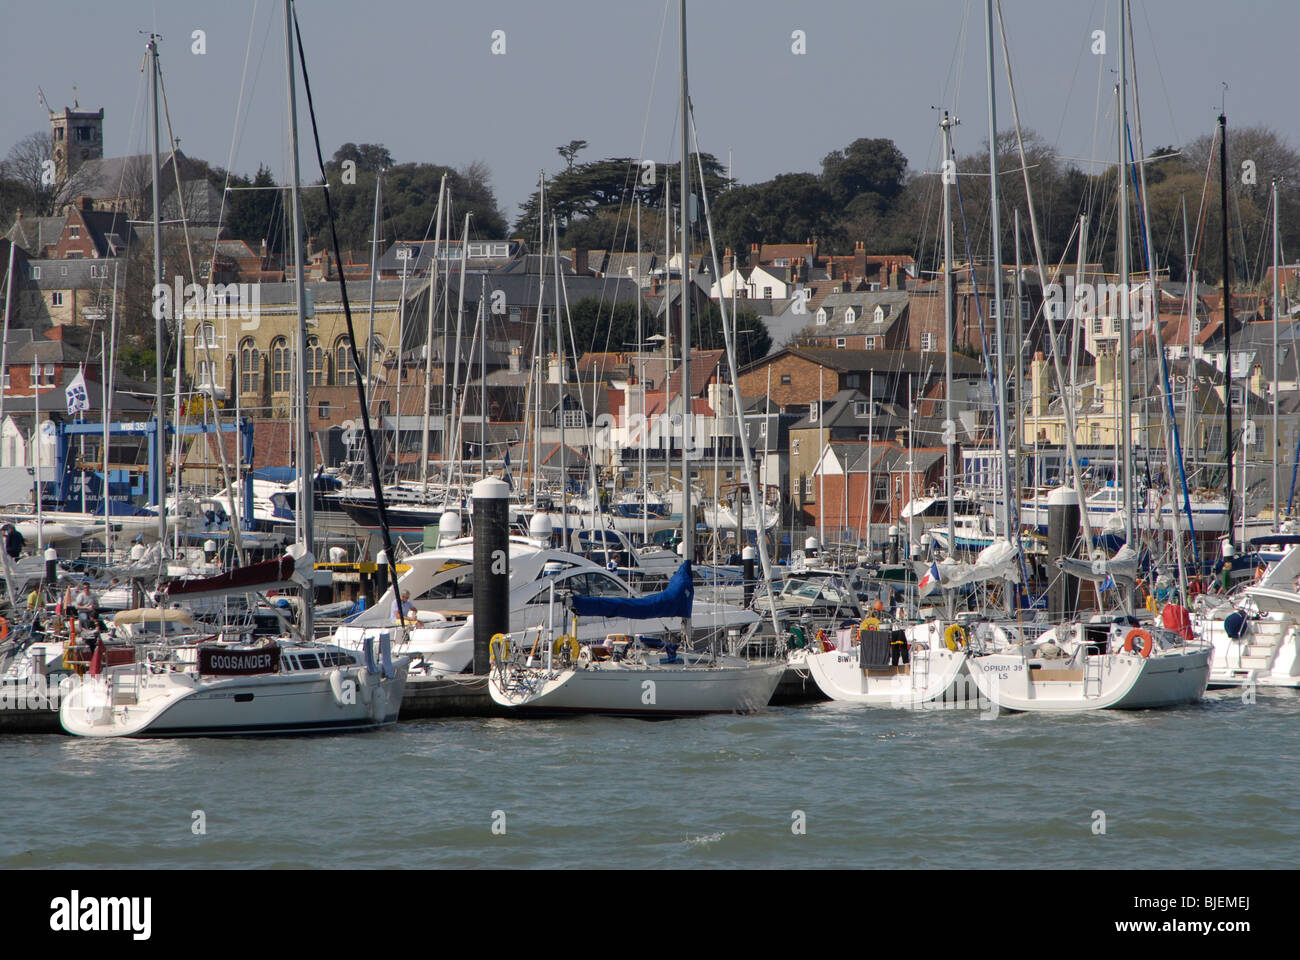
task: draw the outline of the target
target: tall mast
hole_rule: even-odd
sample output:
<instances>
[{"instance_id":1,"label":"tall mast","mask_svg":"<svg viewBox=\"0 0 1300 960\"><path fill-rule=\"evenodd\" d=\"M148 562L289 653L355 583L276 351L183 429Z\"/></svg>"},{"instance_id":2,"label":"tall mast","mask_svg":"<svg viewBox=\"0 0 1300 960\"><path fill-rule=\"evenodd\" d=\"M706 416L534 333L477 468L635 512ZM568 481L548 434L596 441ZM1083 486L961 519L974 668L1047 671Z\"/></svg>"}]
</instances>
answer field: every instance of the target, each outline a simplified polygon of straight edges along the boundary
<instances>
[{"instance_id":1,"label":"tall mast","mask_svg":"<svg viewBox=\"0 0 1300 960\"><path fill-rule=\"evenodd\" d=\"M552 218L552 238L555 278L555 289L557 380L557 404L559 428L560 491L561 509L561 549L570 550L570 541L567 525L567 460L565 428L566 413L565 396L565 362L564 341L561 316L561 281L559 257L557 218Z\"/></svg>"},{"instance_id":2,"label":"tall mast","mask_svg":"<svg viewBox=\"0 0 1300 960\"><path fill-rule=\"evenodd\" d=\"M1226 470L1225 479L1225 489L1227 505L1227 533L1229 545L1235 547L1233 535L1234 489L1233 467L1231 330L1233 315L1231 304L1231 266L1228 242L1228 187L1226 133L1226 115L1219 114L1221 211L1222 229L1221 234L1224 296L1223 301L1224 349L1224 374L1225 390L1224 394L1225 428L1224 435Z\"/></svg>"},{"instance_id":3,"label":"tall mast","mask_svg":"<svg viewBox=\"0 0 1300 960\"><path fill-rule=\"evenodd\" d=\"M1000 424L999 443L1004 509L1003 531L1008 541L1012 539L1012 500L1014 488L1009 468L1008 442L1006 364L1004 311L998 175L996 110L996 98L994 74L993 27L992 0L986 0L987 90L988 103L990 190L994 299L997 343L995 387L996 391L995 404ZM1009 610L1013 598L1010 591L1004 591Z\"/></svg>"},{"instance_id":4,"label":"tall mast","mask_svg":"<svg viewBox=\"0 0 1300 960\"><path fill-rule=\"evenodd\" d=\"M956 425L953 416L952 392L953 388L952 354L955 329L953 311L953 271L952 256L951 181L955 179L955 170L947 164L954 162L950 128L960 122L944 111L941 121L943 159L941 169L954 172L943 174L943 222L945 349L945 365L944 440L946 448L946 463L945 480L947 507L948 556L956 554L954 487ZM909 433L909 444L912 439Z\"/></svg>"},{"instance_id":5,"label":"tall mast","mask_svg":"<svg viewBox=\"0 0 1300 960\"><path fill-rule=\"evenodd\" d=\"M378 269L378 249L380 241L381 193L383 169L376 173L375 197L374 205L369 286L369 329L364 353L366 365L365 372L368 388L373 369L373 355L375 312L375 286Z\"/></svg>"},{"instance_id":6,"label":"tall mast","mask_svg":"<svg viewBox=\"0 0 1300 960\"><path fill-rule=\"evenodd\" d=\"M306 372L306 355L307 333L304 281L305 269L303 253L295 81L293 59L292 0L284 0L286 52L286 72L288 96L292 235L295 268L295 295L297 310L298 349L296 406L299 420L298 489L295 523L297 534L307 556L311 555L311 536L314 526L312 450ZM303 639L312 640L314 632L314 605L311 587L304 591L302 629Z\"/></svg>"},{"instance_id":7,"label":"tall mast","mask_svg":"<svg viewBox=\"0 0 1300 960\"><path fill-rule=\"evenodd\" d=\"M486 378L486 344L488 311L486 305L486 273L481 275L481 289L479 303L479 311L480 393L480 480L487 478L486 457L488 412L487 407Z\"/></svg>"},{"instance_id":8,"label":"tall mast","mask_svg":"<svg viewBox=\"0 0 1300 960\"><path fill-rule=\"evenodd\" d=\"M428 497L429 434L431 407L432 346L434 335L434 323L437 288L437 271L439 260L446 178L445 173L441 179L438 203L435 215L435 233L434 252L429 269L429 296L428 317L425 349L424 408L422 439L421 475L424 499Z\"/></svg>"},{"instance_id":9,"label":"tall mast","mask_svg":"<svg viewBox=\"0 0 1300 960\"><path fill-rule=\"evenodd\" d=\"M1121 390L1121 429L1120 444L1122 464L1122 500L1124 515L1125 542L1136 548L1134 541L1135 526L1132 467L1131 376L1131 348L1129 230L1128 166L1129 150L1127 107L1127 0L1120 0L1120 20L1119 141L1119 188L1118 211L1119 239L1119 285L1121 290L1119 367Z\"/></svg>"},{"instance_id":10,"label":"tall mast","mask_svg":"<svg viewBox=\"0 0 1300 960\"><path fill-rule=\"evenodd\" d=\"M1279 195L1277 179L1272 180L1273 224L1272 238L1273 246L1272 311L1273 356L1272 367L1273 399L1272 418L1272 504L1273 526L1275 532L1280 530L1278 480L1279 422L1278 410L1279 378L1278 360L1279 342L1279 332L1278 321L1280 305L1279 292Z\"/></svg>"},{"instance_id":11,"label":"tall mast","mask_svg":"<svg viewBox=\"0 0 1300 960\"><path fill-rule=\"evenodd\" d=\"M641 208L639 197L636 202L636 261L635 274L638 287L636 300L637 312L637 357L638 367L637 376L641 400L640 409L642 416L642 423L639 454L639 479L642 493L643 543L649 543L648 522L648 486L646 474L646 441L648 428L645 422L646 404L646 393L645 374L643 354L642 300L640 288Z\"/></svg>"},{"instance_id":12,"label":"tall mast","mask_svg":"<svg viewBox=\"0 0 1300 960\"><path fill-rule=\"evenodd\" d=\"M663 383L664 395L664 407L661 415L671 419L669 388L671 357L672 323L671 312L669 308L670 296L670 277L669 262L671 255L671 177L665 176L664 224L665 238L665 251L663 263L663 293L665 332L664 348L665 374ZM671 492L671 442L669 442L665 455L665 489Z\"/></svg>"},{"instance_id":13,"label":"tall mast","mask_svg":"<svg viewBox=\"0 0 1300 960\"><path fill-rule=\"evenodd\" d=\"M163 372L164 358L164 325L162 311L155 309L155 349L156 399L155 440L156 446L154 490L158 524L157 529L160 548L165 550L167 536L165 446L165 396ZM147 46L150 62L150 76L152 123L152 228L154 289L158 290L163 282L163 265L161 247L160 173L160 121L158 107L158 35L150 34ZM180 305L172 304L179 316ZM41 497L38 488L37 501L39 507ZM178 323L177 332L179 337L181 328Z\"/></svg>"},{"instance_id":14,"label":"tall mast","mask_svg":"<svg viewBox=\"0 0 1300 960\"><path fill-rule=\"evenodd\" d=\"M688 162L689 158L689 142L687 50L687 34L685 0L679 0L680 35L681 131L680 201L682 318L681 381L683 440L683 556L688 561L694 559L694 519L691 507L689 452L691 444L691 422L692 408L690 376L690 326L691 304Z\"/></svg>"}]
</instances>

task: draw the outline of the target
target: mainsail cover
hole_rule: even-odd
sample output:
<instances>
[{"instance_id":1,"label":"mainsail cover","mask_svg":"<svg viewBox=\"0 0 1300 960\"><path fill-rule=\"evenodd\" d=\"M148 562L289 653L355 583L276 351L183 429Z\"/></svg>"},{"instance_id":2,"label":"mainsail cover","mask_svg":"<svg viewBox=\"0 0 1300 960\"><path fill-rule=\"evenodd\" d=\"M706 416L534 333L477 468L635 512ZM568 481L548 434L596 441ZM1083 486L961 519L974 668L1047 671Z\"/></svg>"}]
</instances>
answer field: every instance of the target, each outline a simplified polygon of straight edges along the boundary
<instances>
[{"instance_id":1,"label":"mainsail cover","mask_svg":"<svg viewBox=\"0 0 1300 960\"><path fill-rule=\"evenodd\" d=\"M236 568L224 573L206 577L183 580L173 580L163 585L161 592L169 597L183 597L187 599L245 593L273 589L282 589L296 584L293 579L296 568L295 559L286 553L278 558Z\"/></svg>"},{"instance_id":2,"label":"mainsail cover","mask_svg":"<svg viewBox=\"0 0 1300 960\"><path fill-rule=\"evenodd\" d=\"M671 579L666 589L660 592L639 597L577 596L572 597L574 613L582 616L616 617L641 620L676 617L689 620L692 611L694 590L691 569L691 561L683 562Z\"/></svg>"},{"instance_id":3,"label":"mainsail cover","mask_svg":"<svg viewBox=\"0 0 1300 960\"><path fill-rule=\"evenodd\" d=\"M1135 583L1138 577L1139 554L1129 544L1125 542L1110 559L1085 560L1073 558L1058 558L1057 563L1062 571L1077 578L1093 582L1102 582L1109 578L1131 584Z\"/></svg>"},{"instance_id":4,"label":"mainsail cover","mask_svg":"<svg viewBox=\"0 0 1300 960\"><path fill-rule=\"evenodd\" d=\"M1005 539L999 538L981 551L974 563L952 560L939 561L935 565L939 574L938 580L933 579L918 591L919 595L926 596L938 589L951 590L974 583L999 578L1019 583L1018 552L1016 546ZM914 566L919 576L923 577L931 566L923 562L915 562Z\"/></svg>"}]
</instances>

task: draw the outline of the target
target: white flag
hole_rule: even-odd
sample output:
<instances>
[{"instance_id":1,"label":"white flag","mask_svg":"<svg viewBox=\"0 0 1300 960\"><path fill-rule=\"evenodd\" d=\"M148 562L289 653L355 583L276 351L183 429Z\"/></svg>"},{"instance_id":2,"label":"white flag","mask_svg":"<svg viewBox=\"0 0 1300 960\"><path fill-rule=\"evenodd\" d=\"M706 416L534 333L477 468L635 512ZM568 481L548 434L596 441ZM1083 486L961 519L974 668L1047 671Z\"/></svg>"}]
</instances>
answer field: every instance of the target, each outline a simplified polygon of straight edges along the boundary
<instances>
[{"instance_id":1,"label":"white flag","mask_svg":"<svg viewBox=\"0 0 1300 960\"><path fill-rule=\"evenodd\" d=\"M79 371L70 383L66 389L67 410L69 415L75 414L89 409L88 394L83 372Z\"/></svg>"}]
</instances>

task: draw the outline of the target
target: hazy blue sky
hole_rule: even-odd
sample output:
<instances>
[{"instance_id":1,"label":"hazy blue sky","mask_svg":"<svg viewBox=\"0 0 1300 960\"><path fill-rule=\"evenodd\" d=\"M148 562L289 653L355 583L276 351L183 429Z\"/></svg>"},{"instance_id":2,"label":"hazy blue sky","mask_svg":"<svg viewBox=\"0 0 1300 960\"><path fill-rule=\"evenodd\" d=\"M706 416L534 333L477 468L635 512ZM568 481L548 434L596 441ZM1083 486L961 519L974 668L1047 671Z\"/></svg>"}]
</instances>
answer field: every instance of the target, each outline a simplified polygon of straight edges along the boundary
<instances>
[{"instance_id":1,"label":"hazy blue sky","mask_svg":"<svg viewBox=\"0 0 1300 960\"><path fill-rule=\"evenodd\" d=\"M676 155L677 7L675 0L480 0L458 3L340 0L300 0L299 11L327 157L342 142L382 142L399 161L487 162L500 203L512 222L540 171L563 168L555 147L574 138L590 141L582 160L617 155L670 159ZM983 0L694 0L689 6L691 88L703 147L725 161L731 149L737 179L752 183L786 171L816 171L822 156L860 136L892 138L917 170L934 168L937 143L935 104L953 108L963 122L956 132L958 152L975 151L987 136ZM186 153L251 175L262 161L285 178L284 43L280 0L1 1L0 55L6 92L0 123L0 154L26 134L48 127L36 86L56 109L72 104L74 82L82 108L105 107L106 153L117 156L146 150L142 31L158 30L173 126ZM1213 128L1226 80L1229 127L1268 123L1297 146L1294 45L1300 23L1300 0L1133 0L1146 146L1185 142ZM1064 157L1111 157L1110 89L1118 63L1117 0L1002 0L1023 122L1046 138ZM1010 103L999 64L999 127L1011 126ZM1107 30L1107 56L1090 52L1095 29ZM206 54L191 53L193 30L206 31ZM246 54L244 106L230 160ZM505 55L491 53L495 30L505 31ZM791 52L795 30L804 31L806 54ZM315 158L303 150L304 178L315 175Z\"/></svg>"}]
</instances>

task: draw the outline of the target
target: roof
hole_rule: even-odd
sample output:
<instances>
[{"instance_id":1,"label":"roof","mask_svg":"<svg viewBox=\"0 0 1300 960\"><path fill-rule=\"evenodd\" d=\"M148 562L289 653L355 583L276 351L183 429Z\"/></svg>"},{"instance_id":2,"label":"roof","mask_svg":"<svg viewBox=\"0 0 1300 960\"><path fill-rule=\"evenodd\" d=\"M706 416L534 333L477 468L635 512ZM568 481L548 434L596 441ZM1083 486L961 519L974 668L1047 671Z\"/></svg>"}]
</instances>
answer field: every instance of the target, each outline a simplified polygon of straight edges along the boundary
<instances>
[{"instance_id":1,"label":"roof","mask_svg":"<svg viewBox=\"0 0 1300 960\"><path fill-rule=\"evenodd\" d=\"M750 364L740 371L743 376L783 356L791 355L842 373L865 372L870 371L892 373L942 375L945 365L945 354L934 351L905 351L826 349L799 347L787 347ZM954 376L966 377L983 375L983 364L964 355L954 354L952 358Z\"/></svg>"},{"instance_id":2,"label":"roof","mask_svg":"<svg viewBox=\"0 0 1300 960\"><path fill-rule=\"evenodd\" d=\"M67 215L48 217L22 217L16 220L5 237L32 257L40 257L45 246L57 243L66 225Z\"/></svg>"},{"instance_id":3,"label":"roof","mask_svg":"<svg viewBox=\"0 0 1300 960\"><path fill-rule=\"evenodd\" d=\"M61 189L55 200L56 206L62 206L84 195L100 201L139 194L150 186L152 178L152 159L150 155L136 155L127 157L90 159L85 161ZM175 156L183 185L203 177L203 167L177 150ZM162 194L174 193L176 180L172 170L172 154L161 158L159 183Z\"/></svg>"}]
</instances>

